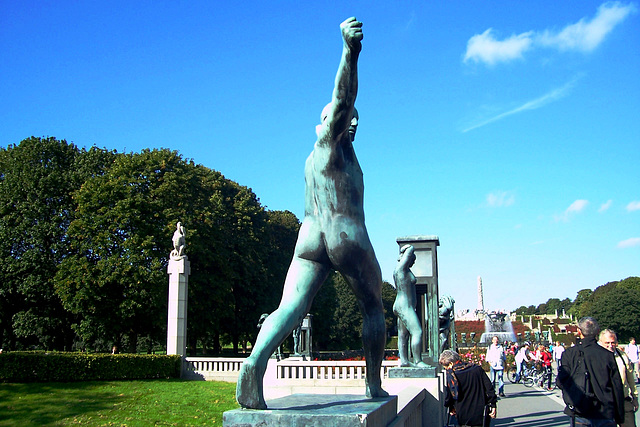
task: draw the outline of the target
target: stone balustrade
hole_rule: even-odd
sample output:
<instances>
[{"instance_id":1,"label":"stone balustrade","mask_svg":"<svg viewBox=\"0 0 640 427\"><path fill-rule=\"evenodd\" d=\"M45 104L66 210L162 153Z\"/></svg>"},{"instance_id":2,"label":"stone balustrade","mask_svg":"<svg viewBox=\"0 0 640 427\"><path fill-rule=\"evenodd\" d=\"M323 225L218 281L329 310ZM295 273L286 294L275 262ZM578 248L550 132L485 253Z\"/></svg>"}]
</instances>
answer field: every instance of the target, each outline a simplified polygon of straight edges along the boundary
<instances>
[{"instance_id":1,"label":"stone balustrade","mask_svg":"<svg viewBox=\"0 0 640 427\"><path fill-rule=\"evenodd\" d=\"M366 371L366 361L310 361L286 359L275 363L275 380L297 380L301 381L308 380L364 380ZM244 359L232 358L186 357L183 372L184 378L196 378L208 380L216 380L232 382L237 381L238 374ZM388 378L388 369L398 365L398 361L386 361L382 362L381 373L382 378ZM268 370L267 375L272 371Z\"/></svg>"},{"instance_id":2,"label":"stone balustrade","mask_svg":"<svg viewBox=\"0 0 640 427\"><path fill-rule=\"evenodd\" d=\"M276 379L317 380L364 380L366 372L366 364L365 360L359 361L298 361L286 359L277 364L276 371ZM398 361L383 361L382 367L381 378L388 378L388 369L398 365Z\"/></svg>"}]
</instances>

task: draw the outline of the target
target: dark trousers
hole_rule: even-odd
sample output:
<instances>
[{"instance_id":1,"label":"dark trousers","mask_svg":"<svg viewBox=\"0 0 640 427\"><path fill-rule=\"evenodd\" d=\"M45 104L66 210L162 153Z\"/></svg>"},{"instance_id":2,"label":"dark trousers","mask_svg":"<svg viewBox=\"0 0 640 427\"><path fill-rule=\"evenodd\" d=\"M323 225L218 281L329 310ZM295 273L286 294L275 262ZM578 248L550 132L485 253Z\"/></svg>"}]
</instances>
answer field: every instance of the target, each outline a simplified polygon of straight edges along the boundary
<instances>
[{"instance_id":1,"label":"dark trousers","mask_svg":"<svg viewBox=\"0 0 640 427\"><path fill-rule=\"evenodd\" d=\"M625 399L624 404L624 422L619 426L624 427L636 427L634 407L633 408L633 403L631 400Z\"/></svg>"}]
</instances>

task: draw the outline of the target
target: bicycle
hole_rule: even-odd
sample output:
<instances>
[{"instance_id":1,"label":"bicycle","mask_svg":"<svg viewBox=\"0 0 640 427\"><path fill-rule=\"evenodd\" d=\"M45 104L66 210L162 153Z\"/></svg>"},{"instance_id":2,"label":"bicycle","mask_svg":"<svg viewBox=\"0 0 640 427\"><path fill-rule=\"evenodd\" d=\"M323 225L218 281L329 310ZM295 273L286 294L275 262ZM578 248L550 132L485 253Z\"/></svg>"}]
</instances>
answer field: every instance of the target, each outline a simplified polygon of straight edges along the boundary
<instances>
[{"instance_id":1,"label":"bicycle","mask_svg":"<svg viewBox=\"0 0 640 427\"><path fill-rule=\"evenodd\" d=\"M550 391L555 390L556 386L556 377L555 373L551 370L545 370L537 371L533 367L533 372L523 377L523 384L527 387L531 387L535 384ZM548 384L549 376L551 376L551 388L544 387L545 384Z\"/></svg>"},{"instance_id":2,"label":"bicycle","mask_svg":"<svg viewBox=\"0 0 640 427\"><path fill-rule=\"evenodd\" d=\"M510 382L515 384L520 382L526 377L533 374L535 371L535 367L532 365L524 364L522 370L520 374L520 378L516 381L516 377L517 367L513 366L508 369L507 376Z\"/></svg>"}]
</instances>

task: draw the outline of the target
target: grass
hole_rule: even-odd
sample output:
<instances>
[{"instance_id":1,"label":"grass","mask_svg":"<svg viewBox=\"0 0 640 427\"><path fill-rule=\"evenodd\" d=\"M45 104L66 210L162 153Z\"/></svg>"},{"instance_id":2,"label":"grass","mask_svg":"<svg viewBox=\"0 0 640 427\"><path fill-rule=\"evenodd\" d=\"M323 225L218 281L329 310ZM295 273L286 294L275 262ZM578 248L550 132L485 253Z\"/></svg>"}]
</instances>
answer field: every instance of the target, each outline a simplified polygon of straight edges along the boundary
<instances>
[{"instance_id":1,"label":"grass","mask_svg":"<svg viewBox=\"0 0 640 427\"><path fill-rule=\"evenodd\" d=\"M74 425L97 426L165 426L222 425L222 413L239 407L235 400L235 383L228 383L211 381L147 380L140 381L85 382L67 383L10 383L0 384L0 426L57 426Z\"/></svg>"}]
</instances>

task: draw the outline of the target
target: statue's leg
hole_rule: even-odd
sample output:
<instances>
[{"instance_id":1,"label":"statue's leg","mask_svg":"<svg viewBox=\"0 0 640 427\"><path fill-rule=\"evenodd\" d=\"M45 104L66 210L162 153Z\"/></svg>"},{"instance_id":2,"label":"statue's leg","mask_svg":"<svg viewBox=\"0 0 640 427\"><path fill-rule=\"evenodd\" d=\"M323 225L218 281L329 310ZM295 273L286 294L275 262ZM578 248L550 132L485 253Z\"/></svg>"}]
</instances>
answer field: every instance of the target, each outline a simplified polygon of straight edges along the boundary
<instances>
[{"instance_id":1,"label":"statue's leg","mask_svg":"<svg viewBox=\"0 0 640 427\"><path fill-rule=\"evenodd\" d=\"M341 271L353 289L359 304L360 309L363 315L363 324L362 337L366 363L366 381L367 385L366 396L371 397L381 397L388 396L387 392L382 389L381 380L381 368L384 357L384 350L386 339L386 331L383 306L381 297L382 287L381 271L372 248L363 254L354 254L353 258L359 261Z\"/></svg>"},{"instance_id":2,"label":"statue's leg","mask_svg":"<svg viewBox=\"0 0 640 427\"><path fill-rule=\"evenodd\" d=\"M241 368L237 384L236 399L241 406L246 408L261 409L267 408L263 393L263 379L270 356L302 320L308 311L315 295L329 273L329 268L319 263L307 260L294 256L286 278L281 301L279 307L265 319L257 338L251 354L244 362Z\"/></svg>"},{"instance_id":3,"label":"statue's leg","mask_svg":"<svg viewBox=\"0 0 640 427\"><path fill-rule=\"evenodd\" d=\"M411 340L412 360L413 365L417 367L427 367L428 365L422 361L421 355L422 351L422 329L417 315L413 309L406 317L407 328L411 336Z\"/></svg>"},{"instance_id":4,"label":"statue's leg","mask_svg":"<svg viewBox=\"0 0 640 427\"><path fill-rule=\"evenodd\" d=\"M409 334L405 326L403 321L398 316L397 326L398 324L398 353L400 361L400 366L403 367L410 366L410 362L408 354L409 348L408 344L409 342Z\"/></svg>"}]
</instances>

